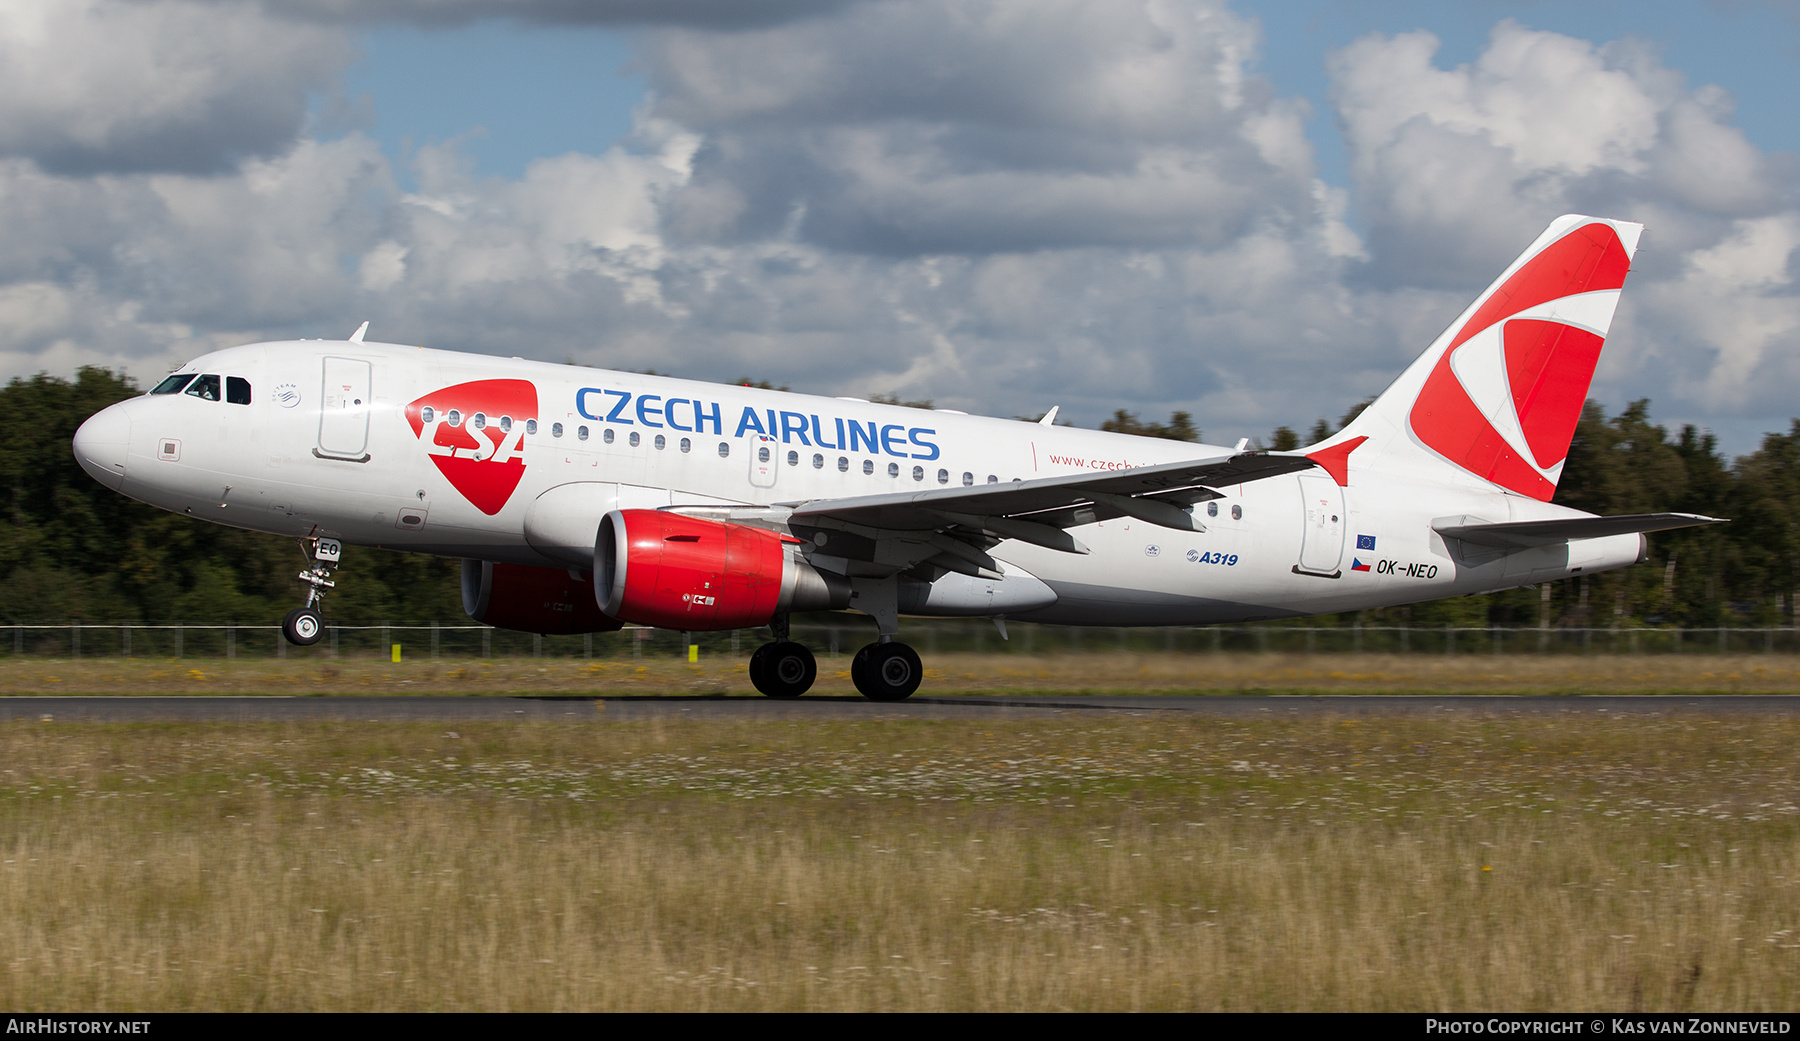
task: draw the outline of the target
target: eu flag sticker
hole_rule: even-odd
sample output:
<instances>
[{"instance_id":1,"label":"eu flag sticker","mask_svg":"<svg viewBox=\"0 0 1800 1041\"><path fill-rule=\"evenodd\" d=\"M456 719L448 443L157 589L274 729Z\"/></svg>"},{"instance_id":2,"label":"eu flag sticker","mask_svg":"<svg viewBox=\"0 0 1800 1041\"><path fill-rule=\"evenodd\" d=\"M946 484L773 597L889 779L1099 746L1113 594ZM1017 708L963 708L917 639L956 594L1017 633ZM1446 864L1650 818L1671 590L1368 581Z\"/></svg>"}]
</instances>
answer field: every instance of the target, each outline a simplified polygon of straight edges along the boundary
<instances>
[{"instance_id":1,"label":"eu flag sticker","mask_svg":"<svg viewBox=\"0 0 1800 1041\"><path fill-rule=\"evenodd\" d=\"M1368 535L1358 534L1356 549L1371 551L1376 548L1376 537L1372 535Z\"/></svg>"}]
</instances>

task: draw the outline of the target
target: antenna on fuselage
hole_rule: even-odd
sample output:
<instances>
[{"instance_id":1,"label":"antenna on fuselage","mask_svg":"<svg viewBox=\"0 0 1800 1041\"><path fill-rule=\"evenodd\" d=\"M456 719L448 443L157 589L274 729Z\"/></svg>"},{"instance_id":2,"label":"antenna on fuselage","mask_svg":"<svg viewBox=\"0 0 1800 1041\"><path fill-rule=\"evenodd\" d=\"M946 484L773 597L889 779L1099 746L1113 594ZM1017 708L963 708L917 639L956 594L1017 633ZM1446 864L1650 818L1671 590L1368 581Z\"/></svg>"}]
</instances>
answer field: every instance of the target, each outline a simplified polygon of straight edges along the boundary
<instances>
[{"instance_id":1,"label":"antenna on fuselage","mask_svg":"<svg viewBox=\"0 0 1800 1041\"><path fill-rule=\"evenodd\" d=\"M1061 406L1057 405L1051 407L1038 422L1040 425L1049 426L1053 426L1060 407Z\"/></svg>"},{"instance_id":2,"label":"antenna on fuselage","mask_svg":"<svg viewBox=\"0 0 1800 1041\"><path fill-rule=\"evenodd\" d=\"M349 338L347 342L362 344L364 336L370 325L369 321L364 321Z\"/></svg>"}]
</instances>

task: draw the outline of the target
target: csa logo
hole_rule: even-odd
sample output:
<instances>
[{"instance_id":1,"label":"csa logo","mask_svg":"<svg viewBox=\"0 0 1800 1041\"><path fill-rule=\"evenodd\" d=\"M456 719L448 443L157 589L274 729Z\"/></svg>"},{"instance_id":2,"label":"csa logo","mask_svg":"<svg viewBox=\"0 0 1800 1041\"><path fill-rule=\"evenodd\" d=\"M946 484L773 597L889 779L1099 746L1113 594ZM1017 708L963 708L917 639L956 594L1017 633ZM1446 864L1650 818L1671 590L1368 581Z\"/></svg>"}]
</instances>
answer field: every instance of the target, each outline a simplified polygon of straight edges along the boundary
<instances>
[{"instance_id":1,"label":"csa logo","mask_svg":"<svg viewBox=\"0 0 1800 1041\"><path fill-rule=\"evenodd\" d=\"M425 395L406 406L405 414L415 436L420 438L435 465L456 490L486 515L496 515L507 503L525 474L524 441L528 426L535 429L537 408L536 386L526 380L498 379L457 384Z\"/></svg>"}]
</instances>

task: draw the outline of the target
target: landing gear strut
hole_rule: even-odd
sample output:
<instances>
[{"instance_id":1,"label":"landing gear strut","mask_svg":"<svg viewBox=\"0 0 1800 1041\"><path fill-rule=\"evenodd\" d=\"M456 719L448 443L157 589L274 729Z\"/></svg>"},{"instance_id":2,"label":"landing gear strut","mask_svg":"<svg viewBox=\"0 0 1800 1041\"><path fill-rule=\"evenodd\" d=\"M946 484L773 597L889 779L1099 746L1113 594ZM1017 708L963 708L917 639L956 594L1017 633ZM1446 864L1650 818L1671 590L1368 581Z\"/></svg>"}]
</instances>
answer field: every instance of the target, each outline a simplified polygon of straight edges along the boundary
<instances>
[{"instance_id":1,"label":"landing gear strut","mask_svg":"<svg viewBox=\"0 0 1800 1041\"><path fill-rule=\"evenodd\" d=\"M910 646L897 642L878 642L863 646L852 659L851 675L856 688L867 698L874 701L900 701L906 699L918 689L922 679L922 666L918 655Z\"/></svg>"},{"instance_id":2,"label":"landing gear strut","mask_svg":"<svg viewBox=\"0 0 1800 1041\"><path fill-rule=\"evenodd\" d=\"M297 576L311 587L305 605L290 612L284 619L282 627L284 637L295 646L309 646L317 643L324 634L324 621L320 609L326 590L334 587L334 582L330 580L333 568L341 559L341 543L336 539L320 538L311 544L305 539L297 539L308 562L308 568Z\"/></svg>"}]
</instances>

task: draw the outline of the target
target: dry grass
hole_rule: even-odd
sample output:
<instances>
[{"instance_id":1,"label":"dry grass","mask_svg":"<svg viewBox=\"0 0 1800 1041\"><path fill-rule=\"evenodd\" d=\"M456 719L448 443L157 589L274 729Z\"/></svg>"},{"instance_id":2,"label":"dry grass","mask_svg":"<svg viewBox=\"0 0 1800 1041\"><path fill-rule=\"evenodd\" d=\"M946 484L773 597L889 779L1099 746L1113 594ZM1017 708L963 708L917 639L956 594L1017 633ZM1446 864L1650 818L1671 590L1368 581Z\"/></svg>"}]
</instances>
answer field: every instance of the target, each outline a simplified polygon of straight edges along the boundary
<instances>
[{"instance_id":1,"label":"dry grass","mask_svg":"<svg viewBox=\"0 0 1800 1041\"><path fill-rule=\"evenodd\" d=\"M927 656L925 693L1439 693L1800 693L1800 657L1782 654L1600 655L1544 655L1144 654L1091 652L1043 655L950 653ZM286 694L290 695L556 693L623 694L752 694L744 660L711 655L696 665L667 658L596 660L566 659L410 660L397 664L366 656L331 660L90 658L67 660L25 657L0 660L0 694ZM821 658L816 693L853 695L848 656Z\"/></svg>"},{"instance_id":2,"label":"dry grass","mask_svg":"<svg viewBox=\"0 0 1800 1041\"><path fill-rule=\"evenodd\" d=\"M1591 716L1224 721L1116 716L977 724L914 721L529 725L127 725L5 724L0 734L0 1006L16 1009L966 1009L1787 1010L1800 1003L1800 723L1788 717L1707 719L1685 714L1612 721Z\"/></svg>"}]
</instances>

